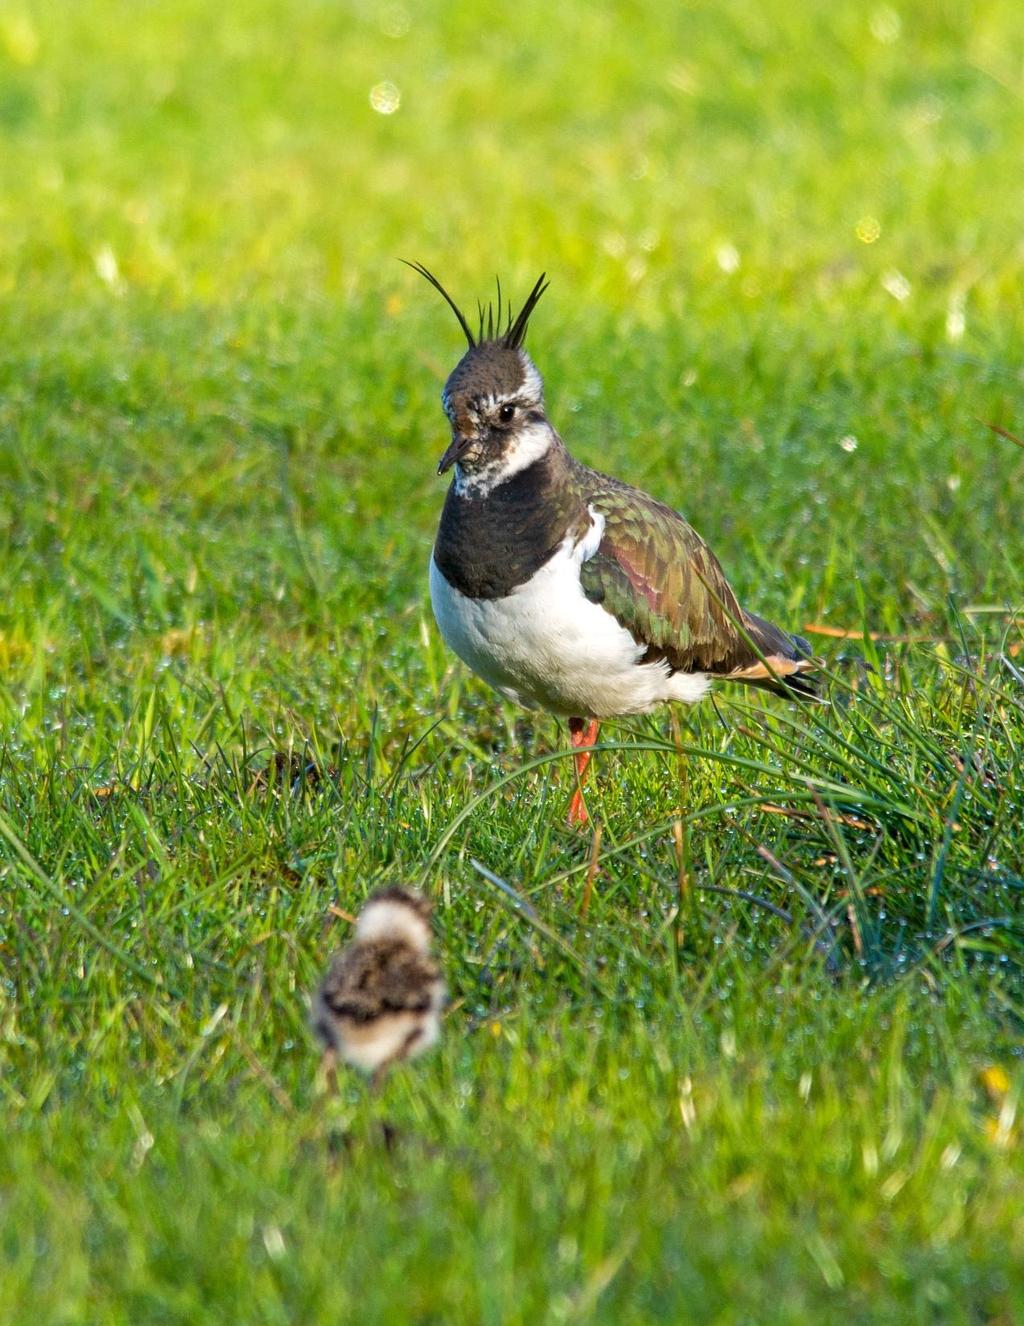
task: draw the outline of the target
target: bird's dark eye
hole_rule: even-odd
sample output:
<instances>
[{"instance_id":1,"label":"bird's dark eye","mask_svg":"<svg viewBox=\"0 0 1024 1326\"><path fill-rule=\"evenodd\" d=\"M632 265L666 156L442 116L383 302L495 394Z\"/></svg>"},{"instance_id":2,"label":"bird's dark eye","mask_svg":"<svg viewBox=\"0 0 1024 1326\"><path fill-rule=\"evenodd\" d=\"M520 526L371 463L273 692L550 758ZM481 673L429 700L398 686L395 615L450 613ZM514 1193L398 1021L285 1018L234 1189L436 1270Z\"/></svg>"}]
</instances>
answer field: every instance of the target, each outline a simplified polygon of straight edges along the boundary
<instances>
[{"instance_id":1,"label":"bird's dark eye","mask_svg":"<svg viewBox=\"0 0 1024 1326\"><path fill-rule=\"evenodd\" d=\"M510 403L504 403L499 407L498 416L501 421L507 423L514 417L516 408L514 404Z\"/></svg>"}]
</instances>

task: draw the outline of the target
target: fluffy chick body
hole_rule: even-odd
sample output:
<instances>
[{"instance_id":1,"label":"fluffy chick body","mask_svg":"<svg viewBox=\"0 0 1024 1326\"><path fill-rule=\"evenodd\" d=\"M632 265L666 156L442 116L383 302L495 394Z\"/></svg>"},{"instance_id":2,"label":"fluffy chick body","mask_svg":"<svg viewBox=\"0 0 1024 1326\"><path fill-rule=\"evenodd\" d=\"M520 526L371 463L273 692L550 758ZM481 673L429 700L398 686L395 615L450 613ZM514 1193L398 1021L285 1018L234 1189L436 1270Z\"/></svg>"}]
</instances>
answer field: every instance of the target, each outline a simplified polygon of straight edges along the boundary
<instances>
[{"instance_id":1,"label":"fluffy chick body","mask_svg":"<svg viewBox=\"0 0 1024 1326\"><path fill-rule=\"evenodd\" d=\"M325 1058L331 1066L337 1057L379 1079L391 1064L423 1053L438 1040L445 988L440 968L431 955L430 902L412 890L395 886L377 891L370 897L357 919L354 941L334 957L313 1002L312 1025L325 1047Z\"/></svg>"}]
</instances>

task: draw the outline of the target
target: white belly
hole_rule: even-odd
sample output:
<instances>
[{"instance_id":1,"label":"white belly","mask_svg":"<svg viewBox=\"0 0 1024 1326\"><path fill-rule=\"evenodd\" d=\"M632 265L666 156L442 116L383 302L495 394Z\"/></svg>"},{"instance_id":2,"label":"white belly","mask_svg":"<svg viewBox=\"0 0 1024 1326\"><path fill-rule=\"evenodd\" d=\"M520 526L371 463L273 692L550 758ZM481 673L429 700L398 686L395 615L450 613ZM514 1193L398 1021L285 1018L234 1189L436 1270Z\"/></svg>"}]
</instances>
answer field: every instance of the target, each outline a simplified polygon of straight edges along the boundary
<instances>
[{"instance_id":1,"label":"white belly","mask_svg":"<svg viewBox=\"0 0 1024 1326\"><path fill-rule=\"evenodd\" d=\"M664 661L640 664L644 650L610 613L584 596L578 572L583 560L597 551L604 519L597 518L588 535L574 546L568 538L553 557L533 578L500 599L474 600L462 594L449 583L431 558L430 589L434 614L445 641L464 662L500 693L526 707L538 707L563 716L603 718L646 711L667 700L695 701L707 692L711 681L703 674L672 673Z\"/></svg>"},{"instance_id":2,"label":"white belly","mask_svg":"<svg viewBox=\"0 0 1024 1326\"><path fill-rule=\"evenodd\" d=\"M344 1018L340 1026L340 1052L345 1061L367 1072L372 1072L398 1057L405 1058L416 1057L438 1041L440 1026L439 1011L432 1007L427 1013L399 1012L379 1018L368 1024L361 1024ZM413 1031L420 1033L410 1046L408 1042Z\"/></svg>"}]
</instances>

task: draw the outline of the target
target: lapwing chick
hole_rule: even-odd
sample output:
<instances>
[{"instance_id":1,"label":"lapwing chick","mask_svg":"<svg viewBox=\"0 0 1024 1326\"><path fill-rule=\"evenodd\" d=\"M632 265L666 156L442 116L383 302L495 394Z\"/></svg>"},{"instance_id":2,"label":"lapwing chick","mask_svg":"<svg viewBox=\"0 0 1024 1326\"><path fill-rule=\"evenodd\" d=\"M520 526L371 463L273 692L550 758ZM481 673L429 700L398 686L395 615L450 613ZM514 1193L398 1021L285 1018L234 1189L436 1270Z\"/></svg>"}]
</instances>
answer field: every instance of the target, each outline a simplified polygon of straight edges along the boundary
<instances>
[{"instance_id":1,"label":"lapwing chick","mask_svg":"<svg viewBox=\"0 0 1024 1326\"><path fill-rule=\"evenodd\" d=\"M451 427L451 441L440 460L439 473L453 471L430 564L430 598L441 633L454 652L500 694L524 706L567 717L576 758L577 788L569 810L569 823L587 822L580 789L601 719L647 712L666 701L696 702L720 679L760 686L790 698L813 695L811 651L806 641L741 608L713 552L682 516L647 493L581 464L571 455L546 414L541 377L523 345L531 315L547 286L542 275L514 318L509 308L489 306L475 333L449 294L427 269L414 264L453 310L469 345L442 390L442 404Z\"/></svg>"},{"instance_id":2,"label":"lapwing chick","mask_svg":"<svg viewBox=\"0 0 1024 1326\"><path fill-rule=\"evenodd\" d=\"M331 1075L339 1058L368 1074L376 1087L392 1064L421 1054L438 1040L445 990L440 968L431 955L431 902L412 889L394 885L373 892L357 918L353 942L334 956L312 1003L312 1026L324 1046L323 1070Z\"/></svg>"}]
</instances>

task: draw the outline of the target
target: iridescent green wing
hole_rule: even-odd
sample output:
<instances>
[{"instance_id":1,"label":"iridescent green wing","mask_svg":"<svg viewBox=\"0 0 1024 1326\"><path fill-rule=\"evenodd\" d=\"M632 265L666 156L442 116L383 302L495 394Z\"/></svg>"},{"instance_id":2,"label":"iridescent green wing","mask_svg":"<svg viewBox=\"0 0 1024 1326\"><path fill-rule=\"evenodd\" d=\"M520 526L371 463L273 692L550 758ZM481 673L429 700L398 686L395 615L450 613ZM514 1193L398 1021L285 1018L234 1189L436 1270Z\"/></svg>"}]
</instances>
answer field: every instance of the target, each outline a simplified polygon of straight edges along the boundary
<instances>
[{"instance_id":1,"label":"iridescent green wing","mask_svg":"<svg viewBox=\"0 0 1024 1326\"><path fill-rule=\"evenodd\" d=\"M755 623L743 613L715 556L697 533L679 514L641 492L599 475L601 486L588 497L588 504L605 518L603 537L596 554L580 568L585 596L607 609L647 650L650 659L664 657L675 670L728 673L757 661L758 654L743 636ZM789 639L777 630L780 641Z\"/></svg>"}]
</instances>

